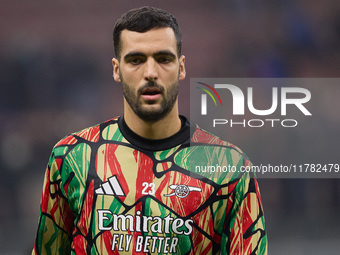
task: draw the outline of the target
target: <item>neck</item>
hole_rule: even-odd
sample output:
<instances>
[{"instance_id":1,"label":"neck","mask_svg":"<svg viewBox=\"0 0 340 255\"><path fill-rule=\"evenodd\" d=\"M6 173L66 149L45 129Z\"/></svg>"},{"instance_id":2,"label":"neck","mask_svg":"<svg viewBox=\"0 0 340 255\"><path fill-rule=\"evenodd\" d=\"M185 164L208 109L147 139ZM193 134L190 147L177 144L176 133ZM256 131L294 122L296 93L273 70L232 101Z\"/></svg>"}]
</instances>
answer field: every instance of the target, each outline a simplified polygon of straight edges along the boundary
<instances>
[{"instance_id":1,"label":"neck","mask_svg":"<svg viewBox=\"0 0 340 255\"><path fill-rule=\"evenodd\" d=\"M157 139L163 139L169 137L173 135L179 131L181 127L181 121L179 117L177 102L176 102L173 108L167 116L160 120L156 121L145 121L137 116L129 106L124 107L124 119L128 127L135 133L143 138L156 140Z\"/></svg>"}]
</instances>

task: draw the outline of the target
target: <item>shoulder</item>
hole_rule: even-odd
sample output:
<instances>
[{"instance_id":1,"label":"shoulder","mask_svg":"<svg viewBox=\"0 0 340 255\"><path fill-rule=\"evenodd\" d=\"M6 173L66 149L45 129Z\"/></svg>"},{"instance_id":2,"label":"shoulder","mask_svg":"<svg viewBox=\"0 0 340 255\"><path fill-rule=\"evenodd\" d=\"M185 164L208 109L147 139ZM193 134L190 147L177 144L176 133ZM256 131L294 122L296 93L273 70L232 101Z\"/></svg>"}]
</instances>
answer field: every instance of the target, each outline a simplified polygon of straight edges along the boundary
<instances>
[{"instance_id":1,"label":"shoulder","mask_svg":"<svg viewBox=\"0 0 340 255\"><path fill-rule=\"evenodd\" d=\"M86 143L87 142L98 142L100 138L101 132L102 134L102 129L111 124L116 124L119 117L120 116L113 118L106 121L102 123L98 124L95 125L67 135L59 141L58 141L54 147L57 147L69 145L73 145L81 141Z\"/></svg>"},{"instance_id":2,"label":"shoulder","mask_svg":"<svg viewBox=\"0 0 340 255\"><path fill-rule=\"evenodd\" d=\"M222 139L215 135L201 128L197 125L196 126L196 127L191 138L191 145L195 145L194 144L202 146L212 146L223 147L231 153L233 154L237 154L242 157L247 161L249 161L249 159L247 155L237 146L227 141Z\"/></svg>"},{"instance_id":3,"label":"shoulder","mask_svg":"<svg viewBox=\"0 0 340 255\"><path fill-rule=\"evenodd\" d=\"M193 143L203 143L209 145L213 145L224 146L235 149L235 150L241 152L239 153L243 153L241 149L235 145L227 141L223 140L217 136L201 128L197 125L196 124L196 128L192 136L191 141Z\"/></svg>"}]
</instances>

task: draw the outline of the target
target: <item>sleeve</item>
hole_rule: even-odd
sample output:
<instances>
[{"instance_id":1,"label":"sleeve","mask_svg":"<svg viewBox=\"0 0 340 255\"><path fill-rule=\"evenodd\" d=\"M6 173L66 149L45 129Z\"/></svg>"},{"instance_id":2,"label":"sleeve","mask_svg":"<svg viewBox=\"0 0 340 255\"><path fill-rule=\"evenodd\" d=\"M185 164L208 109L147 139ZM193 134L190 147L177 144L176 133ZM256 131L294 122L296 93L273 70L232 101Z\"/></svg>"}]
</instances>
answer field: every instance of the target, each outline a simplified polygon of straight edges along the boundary
<instances>
[{"instance_id":1,"label":"sleeve","mask_svg":"<svg viewBox=\"0 0 340 255\"><path fill-rule=\"evenodd\" d=\"M43 187L40 209L40 213L39 217L38 226L34 247L32 254L46 254L50 255L59 254L70 254L71 248L71 238L73 226L73 217L63 185L59 169L62 161L61 158L55 158L54 152L52 152L49 163L46 170Z\"/></svg>"},{"instance_id":2,"label":"sleeve","mask_svg":"<svg viewBox=\"0 0 340 255\"><path fill-rule=\"evenodd\" d=\"M264 215L258 183L255 176L245 172L238 181L231 197L233 205L228 222L228 226L226 226L225 234L226 242L225 241L226 249L222 250L222 254L247 255L267 255L267 237L265 229Z\"/></svg>"}]
</instances>

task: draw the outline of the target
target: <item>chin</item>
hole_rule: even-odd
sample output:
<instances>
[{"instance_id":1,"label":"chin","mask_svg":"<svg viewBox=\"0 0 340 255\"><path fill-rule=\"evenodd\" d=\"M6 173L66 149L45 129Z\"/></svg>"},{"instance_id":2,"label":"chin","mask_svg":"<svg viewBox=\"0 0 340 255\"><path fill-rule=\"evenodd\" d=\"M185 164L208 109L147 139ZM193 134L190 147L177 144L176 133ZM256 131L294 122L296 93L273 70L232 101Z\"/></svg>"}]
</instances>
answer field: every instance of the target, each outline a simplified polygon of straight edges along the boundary
<instances>
[{"instance_id":1,"label":"chin","mask_svg":"<svg viewBox=\"0 0 340 255\"><path fill-rule=\"evenodd\" d=\"M170 111L165 111L162 109L153 109L155 110L151 110L141 111L135 112L139 118L140 118L145 121L158 121L163 119L168 115Z\"/></svg>"}]
</instances>

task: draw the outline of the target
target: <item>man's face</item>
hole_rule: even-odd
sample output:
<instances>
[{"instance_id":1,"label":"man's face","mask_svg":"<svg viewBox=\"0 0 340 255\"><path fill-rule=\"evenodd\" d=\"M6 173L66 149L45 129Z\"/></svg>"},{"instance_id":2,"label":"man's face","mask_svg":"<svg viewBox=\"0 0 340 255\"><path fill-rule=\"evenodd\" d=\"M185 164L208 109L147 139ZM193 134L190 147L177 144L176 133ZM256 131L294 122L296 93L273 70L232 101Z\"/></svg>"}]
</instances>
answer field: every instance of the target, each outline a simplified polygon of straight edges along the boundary
<instances>
[{"instance_id":1,"label":"man's face","mask_svg":"<svg viewBox=\"0 0 340 255\"><path fill-rule=\"evenodd\" d=\"M121 34L121 56L119 60L113 58L114 72L114 78L117 82L121 82L125 101L125 107L129 107L137 116L146 121L156 121L165 117L173 108L177 102L178 88L178 81L185 78L184 56L178 58L175 34L171 28L159 28L150 30L144 33L140 33L127 30L123 30Z\"/></svg>"}]
</instances>

